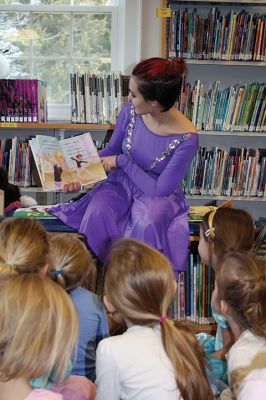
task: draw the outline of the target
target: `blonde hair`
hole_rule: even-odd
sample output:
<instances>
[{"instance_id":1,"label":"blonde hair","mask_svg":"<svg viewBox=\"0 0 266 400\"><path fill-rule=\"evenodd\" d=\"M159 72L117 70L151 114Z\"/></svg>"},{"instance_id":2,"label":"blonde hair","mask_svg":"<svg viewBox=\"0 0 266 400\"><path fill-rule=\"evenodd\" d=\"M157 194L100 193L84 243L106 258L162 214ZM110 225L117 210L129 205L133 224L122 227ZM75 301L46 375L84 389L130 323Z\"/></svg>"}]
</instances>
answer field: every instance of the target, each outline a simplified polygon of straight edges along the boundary
<instances>
[{"instance_id":1,"label":"blonde hair","mask_svg":"<svg viewBox=\"0 0 266 400\"><path fill-rule=\"evenodd\" d=\"M14 379L26 377L27 380L50 375L55 368L58 375L58 382L63 381L76 340L78 332L78 322L76 313L70 298L64 291L48 278L39 274L21 274L8 279L0 280L0 377L0 381L8 381Z\"/></svg>"},{"instance_id":2,"label":"blonde hair","mask_svg":"<svg viewBox=\"0 0 266 400\"><path fill-rule=\"evenodd\" d=\"M220 300L224 300L230 307L232 311L232 318L244 329L248 329L257 335L266 338L266 276L265 278L266 270L265 263L249 253L229 252L222 259L219 264L218 274L216 279L218 291L218 296Z\"/></svg>"},{"instance_id":3,"label":"blonde hair","mask_svg":"<svg viewBox=\"0 0 266 400\"><path fill-rule=\"evenodd\" d=\"M209 243L209 252L211 260L210 260L213 264L213 252L218 259L225 253L229 251L250 251L254 243L255 233L255 228L251 216L245 211L241 209L227 208L219 208L215 211L211 211L206 214L205 215L201 224L204 239Z\"/></svg>"},{"instance_id":4,"label":"blonde hair","mask_svg":"<svg viewBox=\"0 0 266 400\"><path fill-rule=\"evenodd\" d=\"M81 240L74 236L69 234L55 234L50 241L50 265L49 276L67 291L70 291L79 286L86 286L88 289L96 274L96 270L91 253L90 253L85 245Z\"/></svg>"},{"instance_id":5,"label":"blonde hair","mask_svg":"<svg viewBox=\"0 0 266 400\"><path fill-rule=\"evenodd\" d=\"M214 399L207 381L203 359L198 357L199 353L195 352L195 348L200 345L195 344L195 337L185 330L176 328L172 322L164 317L167 313L175 291L174 282L174 275L170 263L165 256L149 246L132 239L123 239L114 243L111 249L107 272L105 279L105 293L117 312L125 319L129 320L136 325L155 326L163 315L161 326L162 341L166 352L174 368L177 386L184 399L197 400Z\"/></svg>"},{"instance_id":6,"label":"blonde hair","mask_svg":"<svg viewBox=\"0 0 266 400\"><path fill-rule=\"evenodd\" d=\"M13 217L5 220L0 224L0 279L4 274L11 275L18 273L26 273L33 272L39 273L48 262L49 248L48 234L41 224L37 220L25 218L17 218Z\"/></svg>"}]
</instances>

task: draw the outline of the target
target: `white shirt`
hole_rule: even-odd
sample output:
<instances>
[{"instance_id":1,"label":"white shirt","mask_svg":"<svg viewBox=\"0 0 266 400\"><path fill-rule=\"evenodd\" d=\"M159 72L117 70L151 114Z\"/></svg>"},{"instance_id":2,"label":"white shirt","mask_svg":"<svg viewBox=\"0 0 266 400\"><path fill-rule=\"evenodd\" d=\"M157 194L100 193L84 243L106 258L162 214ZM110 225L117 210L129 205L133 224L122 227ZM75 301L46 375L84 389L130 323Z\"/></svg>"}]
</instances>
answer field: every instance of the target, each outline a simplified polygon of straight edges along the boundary
<instances>
[{"instance_id":1,"label":"white shirt","mask_svg":"<svg viewBox=\"0 0 266 400\"><path fill-rule=\"evenodd\" d=\"M132 326L124 334L104 339L98 345L96 356L96 400L103 400L174 400L181 399L180 393L177 387L173 367L164 350L161 338L160 326L153 328L137 326Z\"/></svg>"}]
</instances>

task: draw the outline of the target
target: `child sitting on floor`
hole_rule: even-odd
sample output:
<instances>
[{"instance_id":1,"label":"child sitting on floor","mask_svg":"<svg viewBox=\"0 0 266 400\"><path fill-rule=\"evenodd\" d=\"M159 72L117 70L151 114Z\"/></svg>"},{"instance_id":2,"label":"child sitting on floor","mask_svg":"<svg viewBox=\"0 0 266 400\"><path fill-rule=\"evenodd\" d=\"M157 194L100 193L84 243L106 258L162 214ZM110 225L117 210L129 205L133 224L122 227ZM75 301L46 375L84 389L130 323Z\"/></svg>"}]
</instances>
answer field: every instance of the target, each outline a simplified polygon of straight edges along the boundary
<instances>
[{"instance_id":1,"label":"child sitting on floor","mask_svg":"<svg viewBox=\"0 0 266 400\"><path fill-rule=\"evenodd\" d=\"M43 389L33 389L28 380L44 376L49 376L56 368L58 382L62 381L67 370L69 359L76 341L78 330L78 322L74 307L66 294L52 282L43 276L35 274L26 274L20 275L16 274L12 277L0 280L0 374L0 394L1 400L37 400L41 399L54 400L63 400L63 396Z\"/></svg>"},{"instance_id":2,"label":"child sitting on floor","mask_svg":"<svg viewBox=\"0 0 266 400\"><path fill-rule=\"evenodd\" d=\"M211 211L204 216L200 231L200 239L198 249L202 262L212 267L216 273L218 269L217 265L220 258L226 253L233 250L240 251L250 251L254 242L255 230L251 216L245 211L240 209L226 208L218 208L217 210ZM217 332L215 341L213 340L204 342L204 347L216 377L220 380L227 382L227 377L225 355L232 344L234 340L231 330L225 318L215 308L213 304L216 294L215 289L212 295L212 313L217 325ZM203 337L199 334L199 338Z\"/></svg>"},{"instance_id":3,"label":"child sitting on floor","mask_svg":"<svg viewBox=\"0 0 266 400\"><path fill-rule=\"evenodd\" d=\"M36 274L45 275L48 269L49 263L49 253L50 249L49 244L48 234L39 221L33 219L21 218L6 218L0 225L0 280L6 278L20 274ZM92 399L92 394L95 389L94 384L84 377L78 376L70 376L72 366L69 357L69 367L66 373L64 382L61 386L56 385L58 372L56 370L50 375L41 376L30 381L33 388L44 388L59 392L64 396L64 400L80 399L84 400Z\"/></svg>"},{"instance_id":4,"label":"child sitting on floor","mask_svg":"<svg viewBox=\"0 0 266 400\"><path fill-rule=\"evenodd\" d=\"M253 400L260 400L265 399L266 387L266 279L265 275L266 271L265 263L258 260L252 255L243 253L231 252L224 256L221 262L220 261L216 279L217 283L217 306L228 322L234 335L235 342L229 351L226 357L228 362L228 378L230 389L222 393L221 399Z\"/></svg>"},{"instance_id":5,"label":"child sitting on floor","mask_svg":"<svg viewBox=\"0 0 266 400\"><path fill-rule=\"evenodd\" d=\"M125 320L128 329L124 334L104 339L98 345L96 356L96 374L97 400L117 400L122 399L141 400L145 399L160 400L174 400L178 399L201 400L213 399L213 395L209 386L204 369L203 353L194 336L184 328L176 328L167 315L168 310L176 289L176 282L171 265L167 258L156 250L143 243L130 239L122 239L112 245L105 281L105 303L110 313L115 311Z\"/></svg>"},{"instance_id":6,"label":"child sitting on floor","mask_svg":"<svg viewBox=\"0 0 266 400\"><path fill-rule=\"evenodd\" d=\"M98 296L87 289L91 282L92 278L95 273L95 268L92 257L85 245L75 236L68 234L56 234L51 239L51 269L48 274L61 286L68 292L73 302L77 312L79 320L79 334L77 352L73 366L72 374L85 376L94 382L95 378L95 369L96 349L99 342L105 337L109 336L108 324L105 309Z\"/></svg>"}]
</instances>

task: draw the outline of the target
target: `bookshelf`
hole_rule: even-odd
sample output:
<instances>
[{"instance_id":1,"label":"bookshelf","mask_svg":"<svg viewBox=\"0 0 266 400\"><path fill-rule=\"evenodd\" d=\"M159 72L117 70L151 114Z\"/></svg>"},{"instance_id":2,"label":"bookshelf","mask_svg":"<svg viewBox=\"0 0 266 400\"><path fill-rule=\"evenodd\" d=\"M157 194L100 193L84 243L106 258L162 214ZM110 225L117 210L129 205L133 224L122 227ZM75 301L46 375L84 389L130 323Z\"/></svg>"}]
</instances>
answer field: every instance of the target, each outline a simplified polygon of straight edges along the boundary
<instances>
[{"instance_id":1,"label":"bookshelf","mask_svg":"<svg viewBox=\"0 0 266 400\"><path fill-rule=\"evenodd\" d=\"M200 56L196 56L192 53L185 56L176 52L176 56L184 57L188 70L187 82L191 83L191 87L196 80L200 80L204 85L204 89L208 90L215 81L219 80L221 89L226 87L247 81L265 83L266 58L258 60L207 59L200 59ZM265 0L252 1L242 0L237 1L227 0L222 1L216 0L185 0L181 1L171 0L162 0L160 6L163 8L170 8L171 12L186 9L190 12L197 8L197 14L207 18L211 8L216 7L225 15L234 10L239 13L244 9L252 13L265 14ZM216 130L213 129L205 130L198 128L200 146L205 146L208 148L215 146L220 148L239 147L266 149L266 131ZM232 197L235 202L235 206L246 209L256 219L266 215L266 193L264 197L246 196L238 196L236 195ZM161 18L161 57L168 58L175 55L168 54L171 49L171 41L177 40L175 49L182 51L182 47L178 42L178 35L170 25L172 20L169 17ZM217 195L187 194L186 197L190 205L202 205L207 204L214 200L220 203L230 198L229 196ZM177 296L177 304L181 304L177 311L177 315L182 317L182 306L182 297L184 297L184 291L182 279ZM198 324L196 329L210 333L214 333L215 326ZM190 249L196 253L196 248L199 237L190 237ZM188 285L185 280L185 286L188 290L190 296L192 281ZM203 300L196 296L196 302L200 303ZM195 261L194 268L198 269L198 265ZM191 316L192 321L195 320L195 316ZM172 33L172 39L167 40ZM188 306L185 299L185 308Z\"/></svg>"},{"instance_id":2,"label":"bookshelf","mask_svg":"<svg viewBox=\"0 0 266 400\"><path fill-rule=\"evenodd\" d=\"M238 15L246 9L247 14L258 15L265 15L265 1L261 0L255 1L242 0L238 1L198 0L185 0L181 1L171 0L161 0L161 7L171 9L171 18L162 18L161 39L161 57L168 57L175 56L172 50L179 56L184 57L188 67L187 81L193 86L194 82L199 79L207 91L216 80L220 81L220 88L226 88L237 84L256 81L260 86L265 85L265 76L266 58L262 48L266 45L258 45L263 42L263 38L265 34L265 21L261 29L261 42L251 47L251 55L247 56L240 50L239 57L232 52L227 55L219 53L215 47L212 53L203 53L197 52L198 44L189 46L189 37L184 45L179 27L185 28L185 24L181 17L185 17L184 10L188 9L189 20L188 24L195 22L193 29L187 32L187 38L192 31L192 38L198 33L198 16L205 20L216 13L211 13L211 8L217 8L222 16L233 15L232 10ZM223 130L215 129L203 130L198 128L200 146L209 148L213 146L223 149L233 147L250 149L266 149L266 143L265 122L263 131ZM238 195L232 191L232 195L237 207L246 208L255 219L266 214L265 194L260 197L245 195ZM214 195L198 194L195 189L195 194L187 192L187 199L191 205L205 204L213 200L223 201L231 196L220 193ZM257 24L257 30L254 30L255 39L254 43L256 44L256 36L259 29ZM215 29L213 28L214 38L218 41ZM219 24L212 23L215 28ZM244 31L239 28L240 34ZM222 59L211 59L220 57ZM197 36L194 40L199 40ZM242 59L233 59L238 57Z\"/></svg>"},{"instance_id":3,"label":"bookshelf","mask_svg":"<svg viewBox=\"0 0 266 400\"><path fill-rule=\"evenodd\" d=\"M17 130L26 129L48 130L57 131L55 130L82 131L86 130L95 131L105 131L110 129L114 129L114 124L77 124L65 122L59 122L57 123L0 123L0 128L3 129L19 129Z\"/></svg>"}]
</instances>

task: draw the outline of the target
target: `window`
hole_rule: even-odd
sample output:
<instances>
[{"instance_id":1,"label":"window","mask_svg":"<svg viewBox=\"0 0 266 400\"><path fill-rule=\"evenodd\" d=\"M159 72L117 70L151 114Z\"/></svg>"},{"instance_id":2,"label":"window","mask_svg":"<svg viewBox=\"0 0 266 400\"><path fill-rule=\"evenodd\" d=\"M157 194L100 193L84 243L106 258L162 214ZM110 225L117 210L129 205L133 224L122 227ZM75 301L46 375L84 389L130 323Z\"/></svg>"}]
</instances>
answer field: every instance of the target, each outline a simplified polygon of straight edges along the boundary
<instances>
[{"instance_id":1,"label":"window","mask_svg":"<svg viewBox=\"0 0 266 400\"><path fill-rule=\"evenodd\" d=\"M35 78L44 80L48 82L48 105L70 105L69 73L78 71L82 72L87 71L98 73L109 72L116 67L115 52L117 29L117 0L25 0L16 1L8 0L0 0L0 49L9 51L5 54L11 62L11 72L8 78Z\"/></svg>"}]
</instances>

